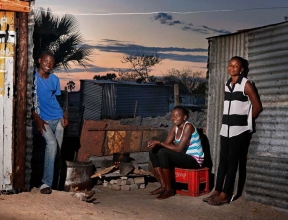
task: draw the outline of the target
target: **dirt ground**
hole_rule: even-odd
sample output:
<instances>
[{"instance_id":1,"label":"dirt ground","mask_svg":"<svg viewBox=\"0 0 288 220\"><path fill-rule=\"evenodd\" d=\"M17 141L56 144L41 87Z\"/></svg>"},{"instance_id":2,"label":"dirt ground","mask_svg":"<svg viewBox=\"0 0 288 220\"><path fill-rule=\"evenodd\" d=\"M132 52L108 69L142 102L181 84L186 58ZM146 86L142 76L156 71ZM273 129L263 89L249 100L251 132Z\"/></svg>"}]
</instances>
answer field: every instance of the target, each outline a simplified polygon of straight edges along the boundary
<instances>
[{"instance_id":1,"label":"dirt ground","mask_svg":"<svg viewBox=\"0 0 288 220\"><path fill-rule=\"evenodd\" d=\"M231 203L219 207L211 206L201 201L205 195L198 197L193 197L177 195L161 201L155 199L155 197L147 194L159 185L156 181L155 183L148 183L146 188L133 191L115 191L103 187L100 185L95 186L97 199L92 203L88 203L71 196L71 192L55 191L49 195L44 195L40 194L39 189L34 188L31 192L24 192L19 194L5 195L0 195L0 219L3 220L52 220L56 219L67 220L88 220L92 219L113 220L119 219L132 220L140 219L141 220L158 220L177 219L188 220L232 219L236 220L240 219L251 220L257 219L278 220L288 219L288 213L262 204L248 201L243 197Z\"/></svg>"}]
</instances>

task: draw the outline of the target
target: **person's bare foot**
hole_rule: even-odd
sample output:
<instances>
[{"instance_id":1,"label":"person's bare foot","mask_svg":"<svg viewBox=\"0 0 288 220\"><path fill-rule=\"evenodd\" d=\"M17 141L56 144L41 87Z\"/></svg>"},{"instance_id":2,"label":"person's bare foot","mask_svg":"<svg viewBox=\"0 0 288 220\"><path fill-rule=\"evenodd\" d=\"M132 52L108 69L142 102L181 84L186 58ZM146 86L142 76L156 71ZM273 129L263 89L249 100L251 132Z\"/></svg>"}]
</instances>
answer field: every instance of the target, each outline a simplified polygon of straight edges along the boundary
<instances>
[{"instance_id":1,"label":"person's bare foot","mask_svg":"<svg viewBox=\"0 0 288 220\"><path fill-rule=\"evenodd\" d=\"M220 192L216 191L214 191L211 195L202 199L203 202L209 202L209 201L214 199L216 197L220 195Z\"/></svg>"},{"instance_id":2,"label":"person's bare foot","mask_svg":"<svg viewBox=\"0 0 288 220\"><path fill-rule=\"evenodd\" d=\"M216 206L220 206L226 204L230 203L229 202L228 200L224 201L222 201L216 200L215 198L208 201L209 206L210 205Z\"/></svg>"},{"instance_id":3,"label":"person's bare foot","mask_svg":"<svg viewBox=\"0 0 288 220\"><path fill-rule=\"evenodd\" d=\"M221 192L218 196L216 196L212 199L208 201L208 204L216 206L219 206L225 204L230 203L230 201L226 193Z\"/></svg>"},{"instance_id":4,"label":"person's bare foot","mask_svg":"<svg viewBox=\"0 0 288 220\"><path fill-rule=\"evenodd\" d=\"M149 193L149 195L155 195L160 194L166 190L160 186L160 187L156 189Z\"/></svg>"},{"instance_id":5,"label":"person's bare foot","mask_svg":"<svg viewBox=\"0 0 288 220\"><path fill-rule=\"evenodd\" d=\"M166 199L170 197L175 195L175 190L173 189L168 191L167 190L163 191L160 195L156 197L156 199L161 200Z\"/></svg>"}]
</instances>

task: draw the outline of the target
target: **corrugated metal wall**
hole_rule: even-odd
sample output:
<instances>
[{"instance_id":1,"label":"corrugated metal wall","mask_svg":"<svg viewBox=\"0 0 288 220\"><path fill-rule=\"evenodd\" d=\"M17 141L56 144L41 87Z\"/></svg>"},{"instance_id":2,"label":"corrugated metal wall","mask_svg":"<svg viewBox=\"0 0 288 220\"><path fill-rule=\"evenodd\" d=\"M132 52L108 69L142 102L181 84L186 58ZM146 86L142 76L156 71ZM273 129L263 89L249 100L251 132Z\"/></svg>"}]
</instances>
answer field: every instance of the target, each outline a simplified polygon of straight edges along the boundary
<instances>
[{"instance_id":1,"label":"corrugated metal wall","mask_svg":"<svg viewBox=\"0 0 288 220\"><path fill-rule=\"evenodd\" d=\"M26 131L26 135L27 139L26 144L27 142L26 155L25 180L25 186L28 190L30 187L31 174L32 172L31 163L33 147L33 140L32 119L32 114L31 110L33 106L32 95L33 89L32 91L33 81L33 73L34 67L33 50L34 46L33 42L34 20L34 12L35 11L31 10L28 16L28 57L27 84L27 110ZM31 2L29 7L33 8L34 6L34 2Z\"/></svg>"},{"instance_id":2,"label":"corrugated metal wall","mask_svg":"<svg viewBox=\"0 0 288 220\"><path fill-rule=\"evenodd\" d=\"M104 84L103 94L102 105L102 118L110 118L112 119L117 118L116 115L116 91L117 85L115 84Z\"/></svg>"},{"instance_id":3,"label":"corrugated metal wall","mask_svg":"<svg viewBox=\"0 0 288 220\"><path fill-rule=\"evenodd\" d=\"M103 86L94 82L90 80L80 80L80 106L83 117L83 119L92 120L99 120L101 117L102 95L102 90Z\"/></svg>"},{"instance_id":4,"label":"corrugated metal wall","mask_svg":"<svg viewBox=\"0 0 288 220\"><path fill-rule=\"evenodd\" d=\"M228 63L231 57L236 56L240 56L246 58L248 57L248 35L244 33L236 34L223 37L217 37L209 39L209 49L208 72L207 74L209 87L207 97L208 104L207 105L207 135L211 148L211 155L213 163L213 168L212 172L216 173L218 166L219 161L220 143L220 137L219 135L221 127L222 119L224 96L224 85L229 77L227 70Z\"/></svg>"},{"instance_id":5,"label":"corrugated metal wall","mask_svg":"<svg viewBox=\"0 0 288 220\"><path fill-rule=\"evenodd\" d=\"M134 117L134 113L136 108L136 116L149 117L164 116L169 110L169 86L150 84L145 85L132 82L125 82L97 80L81 80L80 99L80 106L84 106L84 110L83 119L92 120L99 120L103 118L116 119L121 118Z\"/></svg>"},{"instance_id":6,"label":"corrugated metal wall","mask_svg":"<svg viewBox=\"0 0 288 220\"><path fill-rule=\"evenodd\" d=\"M264 110L256 121L257 125L257 131L252 140L249 151L248 163L247 167L248 171L246 190L249 199L271 205L283 208L288 209L288 75L288 22L254 30L248 31L249 41L248 52L250 72L249 73L251 79L255 82L260 95Z\"/></svg>"},{"instance_id":7,"label":"corrugated metal wall","mask_svg":"<svg viewBox=\"0 0 288 220\"><path fill-rule=\"evenodd\" d=\"M250 71L248 77L255 82L263 105L264 110L256 121L257 126L256 128L257 132L253 135L249 150L247 167L246 196L247 199L286 209L288 209L288 148L287 144L288 134L287 130L288 114L288 76L287 78L288 64L287 58L288 52L288 23L280 23L280 24L244 31L230 35L220 36L209 39L209 52L208 69L209 87L207 97L208 102L207 107L207 135L209 139L214 167L212 172L216 173L219 159L220 145L219 132L221 127L221 123L223 107L223 98L224 82L228 79L227 66L229 59L233 56L237 55L248 59Z\"/></svg>"},{"instance_id":8,"label":"corrugated metal wall","mask_svg":"<svg viewBox=\"0 0 288 220\"><path fill-rule=\"evenodd\" d=\"M169 86L140 85L118 84L117 86L116 109L116 115L119 117L133 117L136 108L136 116L146 117L150 117L163 116L169 111Z\"/></svg>"}]
</instances>

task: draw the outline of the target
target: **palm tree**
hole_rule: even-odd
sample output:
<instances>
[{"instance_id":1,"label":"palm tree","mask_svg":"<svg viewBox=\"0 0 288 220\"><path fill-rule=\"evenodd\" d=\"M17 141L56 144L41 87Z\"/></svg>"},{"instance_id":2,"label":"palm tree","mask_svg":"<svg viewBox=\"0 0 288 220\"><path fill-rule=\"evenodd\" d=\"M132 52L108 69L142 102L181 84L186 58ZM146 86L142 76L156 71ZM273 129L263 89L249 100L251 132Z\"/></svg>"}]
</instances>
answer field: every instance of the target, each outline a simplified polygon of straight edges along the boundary
<instances>
[{"instance_id":1,"label":"palm tree","mask_svg":"<svg viewBox=\"0 0 288 220\"><path fill-rule=\"evenodd\" d=\"M75 90L75 82L73 81L69 81L67 84L67 86L70 91L71 93L74 88Z\"/></svg>"},{"instance_id":2,"label":"palm tree","mask_svg":"<svg viewBox=\"0 0 288 220\"><path fill-rule=\"evenodd\" d=\"M89 57L91 54L91 49L83 44L83 38L78 29L79 27L78 23L76 19L73 15L65 14L61 19L58 15L53 15L49 7L46 12L45 9L41 8L35 14L35 21L33 37L34 46L33 55L35 66L37 66L37 61L42 51L49 50L54 53L55 57L55 69L67 71L68 72L71 67L70 64L72 63L86 68L90 60Z\"/></svg>"}]
</instances>

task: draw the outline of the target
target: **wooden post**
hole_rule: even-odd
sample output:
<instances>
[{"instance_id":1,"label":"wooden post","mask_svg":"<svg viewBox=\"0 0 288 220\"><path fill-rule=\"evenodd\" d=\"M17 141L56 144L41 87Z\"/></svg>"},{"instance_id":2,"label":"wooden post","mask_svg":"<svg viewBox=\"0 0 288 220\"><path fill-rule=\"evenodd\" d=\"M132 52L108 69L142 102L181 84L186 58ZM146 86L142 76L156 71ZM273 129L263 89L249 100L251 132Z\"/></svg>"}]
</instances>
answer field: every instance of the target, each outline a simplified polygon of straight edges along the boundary
<instances>
[{"instance_id":1,"label":"wooden post","mask_svg":"<svg viewBox=\"0 0 288 220\"><path fill-rule=\"evenodd\" d=\"M68 119L69 122L69 110L68 112L69 108L68 110L69 106L69 98L68 89L69 88L65 87L65 95L64 108L63 106L64 110L64 113L65 115ZM66 136L68 136L68 129L69 123L68 125L64 130L65 137Z\"/></svg>"},{"instance_id":2,"label":"wooden post","mask_svg":"<svg viewBox=\"0 0 288 220\"><path fill-rule=\"evenodd\" d=\"M134 125L136 122L136 114L138 101L136 100L135 104L134 113Z\"/></svg>"},{"instance_id":3,"label":"wooden post","mask_svg":"<svg viewBox=\"0 0 288 220\"><path fill-rule=\"evenodd\" d=\"M174 84L174 107L179 105L179 85L178 84Z\"/></svg>"},{"instance_id":4,"label":"wooden post","mask_svg":"<svg viewBox=\"0 0 288 220\"><path fill-rule=\"evenodd\" d=\"M26 120L27 110L26 106L27 92L27 77L28 59L27 61L28 53L28 13L19 13L19 39L18 60L17 71L18 75L16 84L17 92L16 118L17 127L16 132L15 162L14 186L14 188L25 188L25 170L26 148Z\"/></svg>"}]
</instances>

